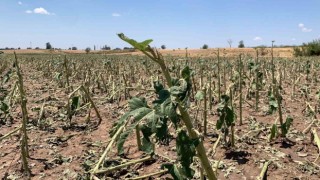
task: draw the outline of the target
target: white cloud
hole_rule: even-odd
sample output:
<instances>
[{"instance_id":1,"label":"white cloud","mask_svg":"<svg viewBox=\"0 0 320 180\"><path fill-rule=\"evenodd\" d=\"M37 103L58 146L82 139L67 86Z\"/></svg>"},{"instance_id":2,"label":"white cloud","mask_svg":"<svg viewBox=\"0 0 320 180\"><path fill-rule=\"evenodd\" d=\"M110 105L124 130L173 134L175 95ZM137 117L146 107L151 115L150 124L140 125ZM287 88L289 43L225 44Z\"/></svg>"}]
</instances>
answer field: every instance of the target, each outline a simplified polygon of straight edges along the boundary
<instances>
[{"instance_id":1,"label":"white cloud","mask_svg":"<svg viewBox=\"0 0 320 180\"><path fill-rule=\"evenodd\" d=\"M296 41L296 38L293 38L290 40L295 41Z\"/></svg>"},{"instance_id":2,"label":"white cloud","mask_svg":"<svg viewBox=\"0 0 320 180\"><path fill-rule=\"evenodd\" d=\"M45 9L41 7L39 8L35 8L34 11L35 14L42 14L49 15L50 13Z\"/></svg>"},{"instance_id":3,"label":"white cloud","mask_svg":"<svg viewBox=\"0 0 320 180\"><path fill-rule=\"evenodd\" d=\"M303 27L302 30L302 32L311 32L313 30L308 28L304 27Z\"/></svg>"},{"instance_id":4,"label":"white cloud","mask_svg":"<svg viewBox=\"0 0 320 180\"><path fill-rule=\"evenodd\" d=\"M253 39L255 41L261 41L262 39L262 38L258 36Z\"/></svg>"},{"instance_id":5,"label":"white cloud","mask_svg":"<svg viewBox=\"0 0 320 180\"><path fill-rule=\"evenodd\" d=\"M118 13L112 13L113 18L114 17L117 17L122 16Z\"/></svg>"},{"instance_id":6,"label":"white cloud","mask_svg":"<svg viewBox=\"0 0 320 180\"><path fill-rule=\"evenodd\" d=\"M20 5L22 5L22 2L20 1L17 3Z\"/></svg>"},{"instance_id":7,"label":"white cloud","mask_svg":"<svg viewBox=\"0 0 320 180\"><path fill-rule=\"evenodd\" d=\"M30 10L24 11L29 14L34 13L35 14L50 15L55 15L55 13L51 13L49 12L45 9L41 7L37 8L36 8L32 11Z\"/></svg>"},{"instance_id":8,"label":"white cloud","mask_svg":"<svg viewBox=\"0 0 320 180\"><path fill-rule=\"evenodd\" d=\"M298 26L301 30L303 32L310 32L313 30L310 28L304 27L306 26L302 23L301 23L299 24L298 25Z\"/></svg>"}]
</instances>

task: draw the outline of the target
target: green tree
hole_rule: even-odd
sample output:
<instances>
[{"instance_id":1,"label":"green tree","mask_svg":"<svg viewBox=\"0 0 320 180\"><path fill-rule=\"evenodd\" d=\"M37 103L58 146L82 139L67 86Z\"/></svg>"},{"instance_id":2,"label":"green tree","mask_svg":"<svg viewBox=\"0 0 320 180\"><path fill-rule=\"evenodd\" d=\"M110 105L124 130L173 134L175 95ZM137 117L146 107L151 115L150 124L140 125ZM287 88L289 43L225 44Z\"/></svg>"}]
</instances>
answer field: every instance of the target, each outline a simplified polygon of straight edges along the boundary
<instances>
[{"instance_id":1,"label":"green tree","mask_svg":"<svg viewBox=\"0 0 320 180\"><path fill-rule=\"evenodd\" d=\"M47 41L46 45L46 49L52 49L52 46L49 41L48 43Z\"/></svg>"},{"instance_id":2,"label":"green tree","mask_svg":"<svg viewBox=\"0 0 320 180\"><path fill-rule=\"evenodd\" d=\"M244 48L245 47L244 42L242 39L239 43L238 48Z\"/></svg>"},{"instance_id":3,"label":"green tree","mask_svg":"<svg viewBox=\"0 0 320 180\"><path fill-rule=\"evenodd\" d=\"M89 48L88 46L85 50L86 53L88 54L91 50L90 46Z\"/></svg>"},{"instance_id":4,"label":"green tree","mask_svg":"<svg viewBox=\"0 0 320 180\"><path fill-rule=\"evenodd\" d=\"M313 42L303 43L302 46L296 47L293 48L294 52L294 55L297 56L320 56L320 39L316 40L311 41Z\"/></svg>"},{"instance_id":5,"label":"green tree","mask_svg":"<svg viewBox=\"0 0 320 180\"><path fill-rule=\"evenodd\" d=\"M162 44L161 49L166 49L166 47L167 46L163 45Z\"/></svg>"},{"instance_id":6,"label":"green tree","mask_svg":"<svg viewBox=\"0 0 320 180\"><path fill-rule=\"evenodd\" d=\"M202 47L202 49L208 49L208 45L206 44L205 43Z\"/></svg>"}]
</instances>

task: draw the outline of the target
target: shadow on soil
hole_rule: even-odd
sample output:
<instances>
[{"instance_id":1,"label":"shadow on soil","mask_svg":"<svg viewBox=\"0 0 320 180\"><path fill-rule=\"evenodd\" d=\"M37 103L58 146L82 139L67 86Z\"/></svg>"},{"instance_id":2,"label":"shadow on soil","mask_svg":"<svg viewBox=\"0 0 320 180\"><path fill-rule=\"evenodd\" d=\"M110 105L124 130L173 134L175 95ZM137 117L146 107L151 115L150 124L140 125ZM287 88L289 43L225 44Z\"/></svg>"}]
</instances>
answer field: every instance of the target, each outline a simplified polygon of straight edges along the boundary
<instances>
[{"instance_id":1,"label":"shadow on soil","mask_svg":"<svg viewBox=\"0 0 320 180\"><path fill-rule=\"evenodd\" d=\"M237 161L238 164L246 164L249 160L249 156L250 158L251 154L245 151L230 151L225 153L225 158L227 159L231 159Z\"/></svg>"}]
</instances>

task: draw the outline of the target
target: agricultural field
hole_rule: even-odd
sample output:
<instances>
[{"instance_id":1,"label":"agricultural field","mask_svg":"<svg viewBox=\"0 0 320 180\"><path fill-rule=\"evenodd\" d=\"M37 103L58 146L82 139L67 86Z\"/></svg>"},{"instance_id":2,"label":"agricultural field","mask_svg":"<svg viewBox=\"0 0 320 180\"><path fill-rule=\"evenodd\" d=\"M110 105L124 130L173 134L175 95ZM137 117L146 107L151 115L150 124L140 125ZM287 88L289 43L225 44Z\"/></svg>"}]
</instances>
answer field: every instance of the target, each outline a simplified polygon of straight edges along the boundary
<instances>
[{"instance_id":1,"label":"agricultural field","mask_svg":"<svg viewBox=\"0 0 320 180\"><path fill-rule=\"evenodd\" d=\"M290 49L268 49L266 54L262 54L260 49L249 49L250 53L239 52L228 49L210 49L210 53L181 51L165 50L159 52L149 47L150 40L139 43L120 34L120 38L135 47L139 52L121 54L79 53L35 53L31 54L6 52L0 56L0 178L6 179L73 179L215 179L320 179L319 153L320 145L319 135L320 91L320 57L293 57Z\"/></svg>"}]
</instances>

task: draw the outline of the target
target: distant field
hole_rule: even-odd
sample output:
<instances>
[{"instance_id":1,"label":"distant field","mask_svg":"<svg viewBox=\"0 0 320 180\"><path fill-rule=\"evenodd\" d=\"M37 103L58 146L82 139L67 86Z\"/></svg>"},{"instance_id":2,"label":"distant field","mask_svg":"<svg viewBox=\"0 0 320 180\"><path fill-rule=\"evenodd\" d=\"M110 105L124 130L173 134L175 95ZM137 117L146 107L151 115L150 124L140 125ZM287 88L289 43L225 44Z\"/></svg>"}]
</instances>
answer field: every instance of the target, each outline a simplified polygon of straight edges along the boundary
<instances>
[{"instance_id":1,"label":"distant field","mask_svg":"<svg viewBox=\"0 0 320 180\"><path fill-rule=\"evenodd\" d=\"M14 50L19 54L86 54L85 50ZM254 56L255 56L256 52L254 48L220 48L220 55L228 57L237 56L241 53L248 54ZM197 56L202 56L206 57L211 56L215 56L216 51L217 53L217 48L212 48L208 49L188 49L188 55L192 57ZM277 57L293 57L293 49L291 48L274 48L274 56ZM167 49L165 50L159 50L162 54L166 55L170 55L185 56L187 50L183 49ZM138 52L118 51L114 51L113 50L109 51L92 51L89 53L114 54L135 54L137 55L142 53ZM260 55L265 56L271 56L271 52L270 48L265 48L264 51L265 53L262 55L260 50ZM15 51L13 50L1 50L6 54L11 54Z\"/></svg>"}]
</instances>

